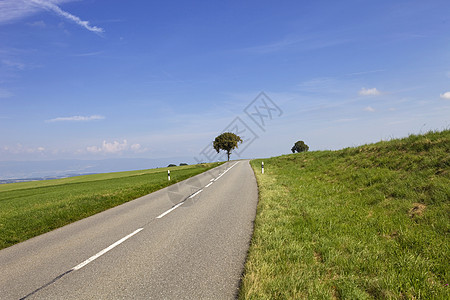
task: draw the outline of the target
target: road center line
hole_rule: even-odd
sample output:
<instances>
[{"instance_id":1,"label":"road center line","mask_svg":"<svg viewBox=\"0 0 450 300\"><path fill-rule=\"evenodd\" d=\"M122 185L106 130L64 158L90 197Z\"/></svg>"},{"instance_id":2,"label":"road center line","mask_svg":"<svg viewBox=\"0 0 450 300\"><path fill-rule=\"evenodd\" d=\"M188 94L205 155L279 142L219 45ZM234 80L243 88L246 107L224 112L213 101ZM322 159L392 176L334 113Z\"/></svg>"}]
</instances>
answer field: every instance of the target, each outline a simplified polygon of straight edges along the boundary
<instances>
[{"instance_id":1,"label":"road center line","mask_svg":"<svg viewBox=\"0 0 450 300\"><path fill-rule=\"evenodd\" d=\"M203 191L203 189L200 190L190 196L189 199L193 198L197 195Z\"/></svg>"},{"instance_id":2,"label":"road center line","mask_svg":"<svg viewBox=\"0 0 450 300\"><path fill-rule=\"evenodd\" d=\"M159 219L163 217L180 206L184 203L184 202L185 201L181 202L174 206L170 209L163 213L157 217Z\"/></svg>"},{"instance_id":3,"label":"road center line","mask_svg":"<svg viewBox=\"0 0 450 300\"><path fill-rule=\"evenodd\" d=\"M143 228L139 228L130 234L124 237L108 247L104 249L88 259L71 269L71 270L75 271L80 269L91 262L109 251L125 241L142 230L143 230Z\"/></svg>"},{"instance_id":4,"label":"road center line","mask_svg":"<svg viewBox=\"0 0 450 300\"><path fill-rule=\"evenodd\" d=\"M177 208L182 205L185 201L186 200L184 200L158 216L157 219L159 219L163 217ZM237 164L239 162L237 162L227 169L215 179L211 179L209 184L205 186L205 188L210 186L215 181L216 181L227 172ZM191 199L203 191L203 189L201 189L187 198L187 199Z\"/></svg>"},{"instance_id":5,"label":"road center line","mask_svg":"<svg viewBox=\"0 0 450 300\"><path fill-rule=\"evenodd\" d=\"M236 163L232 165L232 166L227 169L221 174L216 178L213 180L216 181L219 179L232 168L237 164L240 162L236 162Z\"/></svg>"}]
</instances>

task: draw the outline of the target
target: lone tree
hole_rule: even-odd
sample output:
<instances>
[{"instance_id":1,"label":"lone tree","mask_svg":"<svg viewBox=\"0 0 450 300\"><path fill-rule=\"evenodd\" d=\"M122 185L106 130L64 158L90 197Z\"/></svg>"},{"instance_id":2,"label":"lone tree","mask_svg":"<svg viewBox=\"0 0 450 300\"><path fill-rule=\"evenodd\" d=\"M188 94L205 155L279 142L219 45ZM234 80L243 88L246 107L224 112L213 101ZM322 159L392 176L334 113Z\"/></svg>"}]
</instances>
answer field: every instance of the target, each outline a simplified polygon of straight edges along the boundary
<instances>
[{"instance_id":1,"label":"lone tree","mask_svg":"<svg viewBox=\"0 0 450 300\"><path fill-rule=\"evenodd\" d=\"M219 153L220 150L225 150L227 153L228 160L229 162L231 152L233 149L238 148L238 143L242 143L243 142L240 136L237 136L236 134L229 132L225 132L215 138L213 145L214 149Z\"/></svg>"},{"instance_id":2,"label":"lone tree","mask_svg":"<svg viewBox=\"0 0 450 300\"><path fill-rule=\"evenodd\" d=\"M309 150L309 146L304 143L304 141L297 141L291 149L292 153L299 152L305 152Z\"/></svg>"}]
</instances>

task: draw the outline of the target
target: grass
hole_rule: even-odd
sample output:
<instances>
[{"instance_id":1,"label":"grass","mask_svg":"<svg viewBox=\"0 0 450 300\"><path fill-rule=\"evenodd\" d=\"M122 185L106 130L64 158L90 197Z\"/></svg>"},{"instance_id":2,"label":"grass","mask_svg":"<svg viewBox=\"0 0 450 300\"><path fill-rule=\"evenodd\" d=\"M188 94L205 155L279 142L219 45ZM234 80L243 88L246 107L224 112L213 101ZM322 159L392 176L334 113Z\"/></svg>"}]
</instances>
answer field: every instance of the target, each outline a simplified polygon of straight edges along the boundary
<instances>
[{"instance_id":1,"label":"grass","mask_svg":"<svg viewBox=\"0 0 450 300\"><path fill-rule=\"evenodd\" d=\"M257 177L260 195L254 231L240 291L240 299L450 299L450 263L450 130L432 133L336 151L322 151L302 153L264 159L265 174L261 174L261 160L255 160L251 163Z\"/></svg>"},{"instance_id":2,"label":"grass","mask_svg":"<svg viewBox=\"0 0 450 300\"><path fill-rule=\"evenodd\" d=\"M150 193L208 170L218 165L218 163L184 166L171 168L171 182L167 180L167 168L90 175L53 180L6 184L0 185L0 249L4 248L65 225Z\"/></svg>"}]
</instances>

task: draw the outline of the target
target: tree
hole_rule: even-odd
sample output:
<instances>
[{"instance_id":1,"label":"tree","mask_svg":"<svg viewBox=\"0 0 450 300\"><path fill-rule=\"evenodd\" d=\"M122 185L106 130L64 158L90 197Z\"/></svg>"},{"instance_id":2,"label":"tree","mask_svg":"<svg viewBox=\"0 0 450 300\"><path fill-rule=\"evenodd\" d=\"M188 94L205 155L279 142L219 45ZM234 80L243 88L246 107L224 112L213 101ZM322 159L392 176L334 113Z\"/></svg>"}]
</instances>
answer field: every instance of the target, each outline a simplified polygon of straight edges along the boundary
<instances>
[{"instance_id":1,"label":"tree","mask_svg":"<svg viewBox=\"0 0 450 300\"><path fill-rule=\"evenodd\" d=\"M238 143L242 143L243 142L240 136L237 136L236 134L229 132L225 132L215 138L213 145L214 149L219 153L220 150L223 150L227 152L228 162L229 160L232 149L238 148Z\"/></svg>"},{"instance_id":2,"label":"tree","mask_svg":"<svg viewBox=\"0 0 450 300\"><path fill-rule=\"evenodd\" d=\"M307 145L302 141L297 141L291 149L292 153L299 152L305 152L309 150L309 146Z\"/></svg>"}]
</instances>

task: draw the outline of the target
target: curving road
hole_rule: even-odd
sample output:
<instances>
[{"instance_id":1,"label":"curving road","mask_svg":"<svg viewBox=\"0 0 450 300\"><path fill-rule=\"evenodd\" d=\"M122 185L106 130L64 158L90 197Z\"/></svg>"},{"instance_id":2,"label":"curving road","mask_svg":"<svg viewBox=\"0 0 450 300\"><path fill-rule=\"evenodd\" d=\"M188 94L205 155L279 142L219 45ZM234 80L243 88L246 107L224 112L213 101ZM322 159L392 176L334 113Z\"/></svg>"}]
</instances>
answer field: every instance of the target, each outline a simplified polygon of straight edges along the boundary
<instances>
[{"instance_id":1,"label":"curving road","mask_svg":"<svg viewBox=\"0 0 450 300\"><path fill-rule=\"evenodd\" d=\"M182 182L72 224L0 251L0 299L232 299L236 297L252 232L258 196L256 181L248 161L233 161Z\"/></svg>"}]
</instances>

